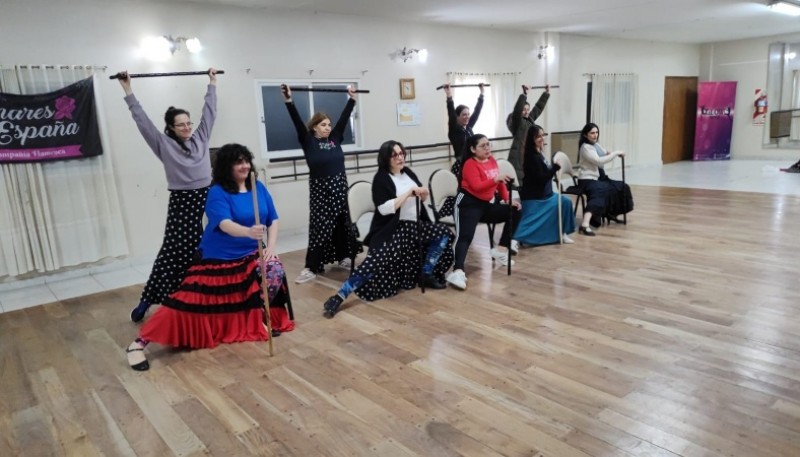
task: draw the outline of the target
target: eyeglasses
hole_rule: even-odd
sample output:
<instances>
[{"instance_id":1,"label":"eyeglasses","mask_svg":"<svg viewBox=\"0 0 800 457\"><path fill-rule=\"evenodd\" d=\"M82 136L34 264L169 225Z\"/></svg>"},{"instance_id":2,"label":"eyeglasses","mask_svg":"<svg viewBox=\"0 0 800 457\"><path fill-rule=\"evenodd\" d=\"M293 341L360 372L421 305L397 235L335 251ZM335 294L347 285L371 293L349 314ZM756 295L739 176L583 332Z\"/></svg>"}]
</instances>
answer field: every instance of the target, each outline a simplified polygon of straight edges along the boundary
<instances>
[{"instance_id":1,"label":"eyeglasses","mask_svg":"<svg viewBox=\"0 0 800 457\"><path fill-rule=\"evenodd\" d=\"M401 153L395 152L393 152L391 157L394 159L400 158L404 158L406 157L406 153L404 152L399 152Z\"/></svg>"},{"instance_id":2,"label":"eyeglasses","mask_svg":"<svg viewBox=\"0 0 800 457\"><path fill-rule=\"evenodd\" d=\"M191 127L193 126L193 122L187 122L183 123L177 124L172 125L177 128L182 128Z\"/></svg>"}]
</instances>

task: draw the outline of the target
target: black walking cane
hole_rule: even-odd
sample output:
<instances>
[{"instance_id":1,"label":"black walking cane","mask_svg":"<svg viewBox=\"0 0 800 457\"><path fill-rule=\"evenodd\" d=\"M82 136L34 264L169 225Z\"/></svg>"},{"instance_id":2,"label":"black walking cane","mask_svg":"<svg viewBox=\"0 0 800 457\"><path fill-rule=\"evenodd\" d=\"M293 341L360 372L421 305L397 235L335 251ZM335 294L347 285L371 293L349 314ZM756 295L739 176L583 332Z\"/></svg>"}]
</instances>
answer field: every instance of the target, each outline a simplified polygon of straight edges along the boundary
<instances>
[{"instance_id":1,"label":"black walking cane","mask_svg":"<svg viewBox=\"0 0 800 457\"><path fill-rule=\"evenodd\" d=\"M629 209L628 206L626 191L625 168L625 159L624 154L621 158L622 171L623 193L623 202L624 200L623 209L624 213L623 214L623 224L627 226L627 213Z\"/></svg>"},{"instance_id":2,"label":"black walking cane","mask_svg":"<svg viewBox=\"0 0 800 457\"><path fill-rule=\"evenodd\" d=\"M424 272L425 253L422 248L422 230L420 216L420 211L421 201L418 195L414 191L413 193L415 197L416 217L417 239L417 245L419 254L421 257L421 261L420 268L418 276L418 282L420 286L421 290L423 294L425 293Z\"/></svg>"},{"instance_id":3,"label":"black walking cane","mask_svg":"<svg viewBox=\"0 0 800 457\"><path fill-rule=\"evenodd\" d=\"M291 91L302 92L321 92L344 93L348 93L348 89L330 88L326 88L304 87L290 87ZM370 91L368 90L359 89L354 91L354 93L370 93Z\"/></svg>"},{"instance_id":4,"label":"black walking cane","mask_svg":"<svg viewBox=\"0 0 800 457\"><path fill-rule=\"evenodd\" d=\"M514 179L510 178L507 182L507 188L509 195L509 199L508 204L509 208L508 221L507 221L509 233L508 259L507 266L507 275L511 275L512 258L511 241L514 234L512 233L513 227L513 200L512 196Z\"/></svg>"},{"instance_id":5,"label":"black walking cane","mask_svg":"<svg viewBox=\"0 0 800 457\"><path fill-rule=\"evenodd\" d=\"M468 87L479 87L481 86L486 87L490 87L490 84L478 83L480 84L451 84L447 85L451 88ZM446 85L441 85L437 87L436 86L436 90L440 90L446 87L444 86Z\"/></svg>"}]
</instances>

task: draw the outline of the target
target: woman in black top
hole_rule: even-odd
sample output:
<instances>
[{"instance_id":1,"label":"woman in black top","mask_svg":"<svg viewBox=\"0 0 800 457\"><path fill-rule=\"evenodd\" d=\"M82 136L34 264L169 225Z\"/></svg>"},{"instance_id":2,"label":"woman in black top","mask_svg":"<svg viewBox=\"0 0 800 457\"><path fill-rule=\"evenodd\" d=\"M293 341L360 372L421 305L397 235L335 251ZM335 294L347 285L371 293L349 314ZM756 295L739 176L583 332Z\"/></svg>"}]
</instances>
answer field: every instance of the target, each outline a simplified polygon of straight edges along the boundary
<instances>
[{"instance_id":1,"label":"woman in black top","mask_svg":"<svg viewBox=\"0 0 800 457\"><path fill-rule=\"evenodd\" d=\"M453 146L455 161L451 169L460 182L461 158L466 148L467 140L474 134L472 130L477 122L482 109L484 98L484 85L479 83L480 94L472 114L466 105L460 105L455 107L453 99L453 91L449 84L444 85L448 115L448 138Z\"/></svg>"},{"instance_id":2,"label":"woman in black top","mask_svg":"<svg viewBox=\"0 0 800 457\"><path fill-rule=\"evenodd\" d=\"M549 164L542 153L544 145L544 131L542 127L534 124L529 130L523 141L522 148L523 152L522 163L524 174L520 195L522 203L522 216L514 236L515 240L530 245L539 245L556 243L560 242L558 216L558 198L561 197L562 225L563 241L569 245L574 241L566 235L575 231L575 220L572 203L569 197L554 193L552 189L553 176L561 168L558 163Z\"/></svg>"},{"instance_id":3,"label":"woman in black top","mask_svg":"<svg viewBox=\"0 0 800 457\"><path fill-rule=\"evenodd\" d=\"M372 184L372 198L376 208L369 231L365 241L369 248L367 257L356 269L335 295L330 297L324 304L324 315L329 318L334 316L342 303L353 291L363 300L372 301L396 295L400 289L413 289L420 279L427 288L445 289L444 276L454 261L452 245L453 234L444 224L431 223L423 205L417 221L415 195L424 203L429 193L410 168L405 166L406 151L401 143L387 140L380 148L378 156L379 171L375 174Z\"/></svg>"},{"instance_id":4,"label":"woman in black top","mask_svg":"<svg viewBox=\"0 0 800 457\"><path fill-rule=\"evenodd\" d=\"M304 268L295 280L296 283L303 283L315 278L317 273L324 272L324 265L337 262L343 268L350 269L350 259L356 249L349 228L349 213L347 203L348 184L345 172L344 154L341 146L345 130L356 102L354 96L356 90L349 85L348 90L349 98L337 123L333 127L329 115L321 112L316 112L305 125L292 101L290 88L283 83L281 90L286 102L286 106L297 132L299 142L303 150L310 173L310 192L309 239Z\"/></svg>"}]
</instances>

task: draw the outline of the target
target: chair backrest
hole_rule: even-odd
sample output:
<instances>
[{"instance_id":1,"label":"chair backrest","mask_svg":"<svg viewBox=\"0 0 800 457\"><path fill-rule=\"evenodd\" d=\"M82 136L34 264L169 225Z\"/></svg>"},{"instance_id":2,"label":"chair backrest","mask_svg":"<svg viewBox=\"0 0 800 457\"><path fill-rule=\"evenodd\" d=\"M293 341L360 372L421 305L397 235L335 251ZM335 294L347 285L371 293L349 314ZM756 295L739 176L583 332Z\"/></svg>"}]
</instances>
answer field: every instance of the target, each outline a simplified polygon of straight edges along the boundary
<instances>
[{"instance_id":1,"label":"chair backrest","mask_svg":"<svg viewBox=\"0 0 800 457\"><path fill-rule=\"evenodd\" d=\"M513 166L508 160L504 159L499 159L495 161L497 162L500 174L506 174L514 179L513 187L518 188L522 186L522 184L519 180L515 170ZM514 190L511 195L512 199L519 199L518 191Z\"/></svg>"},{"instance_id":2,"label":"chair backrest","mask_svg":"<svg viewBox=\"0 0 800 457\"><path fill-rule=\"evenodd\" d=\"M370 213L374 213L376 209L372 199L372 186L370 182L366 181L357 181L350 185L348 192L348 201L351 223L356 225L361 217Z\"/></svg>"},{"instance_id":3,"label":"chair backrest","mask_svg":"<svg viewBox=\"0 0 800 457\"><path fill-rule=\"evenodd\" d=\"M458 181L456 177L450 170L444 169L438 169L431 174L428 185L430 194L430 206L436 216L441 208L446 198L456 196L458 191Z\"/></svg>"}]
</instances>

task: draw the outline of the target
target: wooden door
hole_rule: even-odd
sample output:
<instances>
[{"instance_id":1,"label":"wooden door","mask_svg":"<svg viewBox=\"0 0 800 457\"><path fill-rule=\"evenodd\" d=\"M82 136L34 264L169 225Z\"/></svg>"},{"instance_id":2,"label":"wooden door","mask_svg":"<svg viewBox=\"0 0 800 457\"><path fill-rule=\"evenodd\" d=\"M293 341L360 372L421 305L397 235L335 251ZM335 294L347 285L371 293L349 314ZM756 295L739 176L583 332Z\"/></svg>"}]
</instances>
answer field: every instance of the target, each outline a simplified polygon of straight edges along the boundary
<instances>
[{"instance_id":1,"label":"wooden door","mask_svg":"<svg viewBox=\"0 0 800 457\"><path fill-rule=\"evenodd\" d=\"M677 77L667 76L665 81L662 141L662 163L666 164L683 160L691 160L693 155L697 102L697 95L698 77Z\"/></svg>"}]
</instances>

